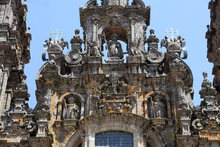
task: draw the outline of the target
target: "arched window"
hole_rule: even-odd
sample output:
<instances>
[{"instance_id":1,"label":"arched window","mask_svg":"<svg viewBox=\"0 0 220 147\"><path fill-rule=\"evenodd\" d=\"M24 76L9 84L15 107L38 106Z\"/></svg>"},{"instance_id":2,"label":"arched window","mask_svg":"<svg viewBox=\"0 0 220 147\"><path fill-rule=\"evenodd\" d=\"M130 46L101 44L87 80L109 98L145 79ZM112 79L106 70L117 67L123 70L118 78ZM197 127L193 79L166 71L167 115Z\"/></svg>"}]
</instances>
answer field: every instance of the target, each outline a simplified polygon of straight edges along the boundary
<instances>
[{"instance_id":1,"label":"arched window","mask_svg":"<svg viewBox=\"0 0 220 147\"><path fill-rule=\"evenodd\" d=\"M115 131L111 132L104 132L96 134L95 139L95 146L98 147L133 147L133 134L124 132L118 132Z\"/></svg>"}]
</instances>

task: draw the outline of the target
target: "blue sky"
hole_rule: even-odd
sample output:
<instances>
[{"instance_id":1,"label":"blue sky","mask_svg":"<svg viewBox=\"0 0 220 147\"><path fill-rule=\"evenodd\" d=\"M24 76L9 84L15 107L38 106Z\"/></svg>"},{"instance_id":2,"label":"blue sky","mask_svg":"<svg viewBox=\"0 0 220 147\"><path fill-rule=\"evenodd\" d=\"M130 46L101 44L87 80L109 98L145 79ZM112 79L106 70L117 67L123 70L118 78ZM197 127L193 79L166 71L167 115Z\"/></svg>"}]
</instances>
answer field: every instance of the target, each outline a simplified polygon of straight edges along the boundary
<instances>
[{"instance_id":1,"label":"blue sky","mask_svg":"<svg viewBox=\"0 0 220 147\"><path fill-rule=\"evenodd\" d=\"M206 25L210 23L208 5L209 0L144 0L145 4L151 7L151 23L148 29L155 29L157 35L160 40L166 35L165 31L170 28L174 28L178 30L181 36L185 38L187 42L186 47L187 48L189 57L185 61L190 67L193 73L194 77L194 88L195 92L194 97L194 102L197 106L200 102L200 98L198 93L200 89L202 80L203 80L202 74L203 70L209 73L209 78L212 82L211 70L212 72L212 64L208 62L207 57L207 42L205 39ZM35 89L36 91L35 81L36 75L38 71L43 64L44 63L41 59L41 55L43 51L43 41L49 38L51 33L58 28L65 33L63 36L65 40L70 41L70 40L74 34L74 29L81 29L80 25L79 12L79 8L83 6L88 0L27 0L28 8L27 26L31 27L32 38L31 45L31 58L30 63L25 66L25 72L27 76L27 83L29 88L29 92L31 95L29 105L30 103L30 107L34 108L36 104ZM147 33L149 36L149 30ZM81 35L82 37L82 30Z\"/></svg>"}]
</instances>

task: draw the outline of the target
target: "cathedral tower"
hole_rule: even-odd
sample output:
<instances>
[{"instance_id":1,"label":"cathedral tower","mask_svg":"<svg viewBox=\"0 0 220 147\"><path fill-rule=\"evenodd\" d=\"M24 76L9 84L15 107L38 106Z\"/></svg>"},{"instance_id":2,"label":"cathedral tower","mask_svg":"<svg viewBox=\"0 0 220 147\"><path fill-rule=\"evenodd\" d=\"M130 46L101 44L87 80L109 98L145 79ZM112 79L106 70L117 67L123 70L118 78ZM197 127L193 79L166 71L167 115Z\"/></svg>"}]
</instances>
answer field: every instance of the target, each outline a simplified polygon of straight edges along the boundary
<instances>
[{"instance_id":1,"label":"cathedral tower","mask_svg":"<svg viewBox=\"0 0 220 147\"><path fill-rule=\"evenodd\" d=\"M0 133L0 146L13 146L14 144L18 144L25 145L28 141L29 133L27 128L26 130L27 125L31 122L33 118L27 103L29 96L27 90L27 86L25 82L26 77L24 73L24 65L29 63L30 55L29 49L30 45L31 36L29 30L26 26L26 19L27 7L26 3L19 0L1 0L0 3Z\"/></svg>"}]
</instances>

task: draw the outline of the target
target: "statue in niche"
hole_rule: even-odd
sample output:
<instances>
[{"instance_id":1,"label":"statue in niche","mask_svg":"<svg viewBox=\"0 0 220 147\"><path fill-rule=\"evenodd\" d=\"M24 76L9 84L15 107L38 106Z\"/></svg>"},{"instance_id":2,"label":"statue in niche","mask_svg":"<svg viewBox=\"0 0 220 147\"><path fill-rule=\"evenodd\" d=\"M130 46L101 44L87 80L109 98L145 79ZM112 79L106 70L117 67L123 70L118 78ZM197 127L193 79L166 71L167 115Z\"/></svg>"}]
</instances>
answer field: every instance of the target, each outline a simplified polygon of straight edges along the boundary
<instances>
[{"instance_id":1,"label":"statue in niche","mask_svg":"<svg viewBox=\"0 0 220 147\"><path fill-rule=\"evenodd\" d=\"M156 95L154 98L150 97L149 108L150 109L149 116L152 118L162 118L166 117L166 104L165 106L164 102L161 101L161 97L160 95Z\"/></svg>"},{"instance_id":2,"label":"statue in niche","mask_svg":"<svg viewBox=\"0 0 220 147\"><path fill-rule=\"evenodd\" d=\"M122 47L120 43L120 42L117 41L118 35L116 34L112 34L111 37L111 41L108 42L108 54L107 52L108 57L112 58L110 57L113 57L114 59L114 57L122 59L123 57L123 52Z\"/></svg>"},{"instance_id":3,"label":"statue in niche","mask_svg":"<svg viewBox=\"0 0 220 147\"><path fill-rule=\"evenodd\" d=\"M72 97L70 97L67 99L66 106L66 107L63 113L64 113L64 118L67 119L78 119L79 115L80 115L79 112L80 114L79 106L77 104L76 98Z\"/></svg>"}]
</instances>

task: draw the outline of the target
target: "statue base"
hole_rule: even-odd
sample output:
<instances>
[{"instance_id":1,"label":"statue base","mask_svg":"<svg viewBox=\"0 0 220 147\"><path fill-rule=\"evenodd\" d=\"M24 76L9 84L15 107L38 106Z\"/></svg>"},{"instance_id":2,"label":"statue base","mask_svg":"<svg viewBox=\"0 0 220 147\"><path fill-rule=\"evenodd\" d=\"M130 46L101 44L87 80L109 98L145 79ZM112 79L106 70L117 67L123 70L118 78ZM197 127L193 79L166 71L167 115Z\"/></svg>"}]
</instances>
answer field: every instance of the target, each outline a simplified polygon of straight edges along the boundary
<instances>
[{"instance_id":1,"label":"statue base","mask_svg":"<svg viewBox=\"0 0 220 147\"><path fill-rule=\"evenodd\" d=\"M100 57L88 56L87 58L87 62L90 64L101 64L102 62L102 57Z\"/></svg>"},{"instance_id":2,"label":"statue base","mask_svg":"<svg viewBox=\"0 0 220 147\"><path fill-rule=\"evenodd\" d=\"M167 123L167 119L165 118L155 118L151 119L152 124L155 125L166 125Z\"/></svg>"},{"instance_id":3,"label":"statue base","mask_svg":"<svg viewBox=\"0 0 220 147\"><path fill-rule=\"evenodd\" d=\"M67 119L63 120L63 124L64 128L66 126L76 126L78 120L76 119Z\"/></svg>"},{"instance_id":4,"label":"statue base","mask_svg":"<svg viewBox=\"0 0 220 147\"><path fill-rule=\"evenodd\" d=\"M119 58L120 57L110 57L106 60L105 61L106 63L111 64L123 64L124 62L124 60Z\"/></svg>"},{"instance_id":5,"label":"statue base","mask_svg":"<svg viewBox=\"0 0 220 147\"><path fill-rule=\"evenodd\" d=\"M134 55L136 56L127 56L127 63L130 64L140 64L141 63L141 59L142 57L138 55Z\"/></svg>"}]
</instances>

